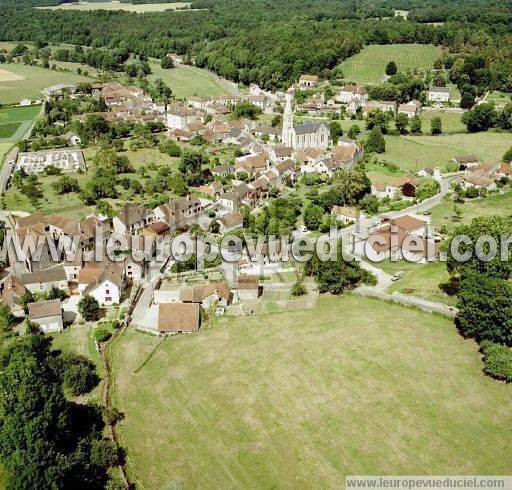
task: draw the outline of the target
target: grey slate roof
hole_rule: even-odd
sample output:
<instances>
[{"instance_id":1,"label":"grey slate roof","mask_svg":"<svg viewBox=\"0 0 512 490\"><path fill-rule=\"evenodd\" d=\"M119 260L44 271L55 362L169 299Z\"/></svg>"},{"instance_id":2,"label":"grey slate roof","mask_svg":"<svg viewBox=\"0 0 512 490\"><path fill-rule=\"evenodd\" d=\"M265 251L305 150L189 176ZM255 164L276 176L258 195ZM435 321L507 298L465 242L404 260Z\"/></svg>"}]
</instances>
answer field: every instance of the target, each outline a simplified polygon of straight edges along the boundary
<instances>
[{"instance_id":1,"label":"grey slate roof","mask_svg":"<svg viewBox=\"0 0 512 490\"><path fill-rule=\"evenodd\" d=\"M316 133L322 126L328 129L327 125L323 123L313 122L305 122L307 123L297 124L299 125L294 125L294 130L296 134L305 134Z\"/></svg>"}]
</instances>

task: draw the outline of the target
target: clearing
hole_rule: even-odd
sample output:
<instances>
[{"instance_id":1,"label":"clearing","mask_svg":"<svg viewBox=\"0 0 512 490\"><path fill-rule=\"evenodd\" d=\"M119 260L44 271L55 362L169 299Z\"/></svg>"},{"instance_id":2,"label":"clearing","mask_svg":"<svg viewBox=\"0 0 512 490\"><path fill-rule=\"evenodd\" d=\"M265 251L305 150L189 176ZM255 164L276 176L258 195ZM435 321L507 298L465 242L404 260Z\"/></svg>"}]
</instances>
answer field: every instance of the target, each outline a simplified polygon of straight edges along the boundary
<instances>
[{"instance_id":1,"label":"clearing","mask_svg":"<svg viewBox=\"0 0 512 490\"><path fill-rule=\"evenodd\" d=\"M159 62L154 61L150 63L152 74L147 77L151 80L159 78L172 88L174 96L181 98L192 96L198 96L203 97L229 94L230 92L219 80L214 74L206 70L190 66L179 65L172 69L162 69Z\"/></svg>"},{"instance_id":2,"label":"clearing","mask_svg":"<svg viewBox=\"0 0 512 490\"><path fill-rule=\"evenodd\" d=\"M35 67L16 63L4 65L2 71L19 77L16 81L12 80L6 80L0 76L0 99L3 104L13 104L18 103L21 99L26 98L33 100L42 98L41 90L46 87L59 83L68 83L91 82L92 78L72 73L56 71L36 66Z\"/></svg>"},{"instance_id":3,"label":"clearing","mask_svg":"<svg viewBox=\"0 0 512 490\"><path fill-rule=\"evenodd\" d=\"M484 377L476 344L459 336L453 323L445 318L372 299L346 295L342 297L322 296L318 308L299 312L238 318L220 318L198 333L162 339L127 330L113 347L116 404L126 417L118 426L122 445L127 449L127 467L133 481L142 488L272 488L297 487L343 487L346 474L508 474L510 469L511 387Z\"/></svg>"},{"instance_id":4,"label":"clearing","mask_svg":"<svg viewBox=\"0 0 512 490\"><path fill-rule=\"evenodd\" d=\"M388 62L395 61L399 71L403 71L416 68L421 69L433 68L434 61L442 54L440 48L432 45L414 44L392 44L388 45L370 45L363 48L361 52L344 61L341 65L345 80L360 83L376 83L382 80L385 76L385 69Z\"/></svg>"},{"instance_id":5,"label":"clearing","mask_svg":"<svg viewBox=\"0 0 512 490\"><path fill-rule=\"evenodd\" d=\"M189 7L191 4L187 2L163 3L133 4L116 1L107 1L105 2L95 2L65 3L57 6L37 7L37 8L43 9L75 11L106 10L120 10L137 13L152 12L159 12L171 9L172 10L181 9Z\"/></svg>"}]
</instances>

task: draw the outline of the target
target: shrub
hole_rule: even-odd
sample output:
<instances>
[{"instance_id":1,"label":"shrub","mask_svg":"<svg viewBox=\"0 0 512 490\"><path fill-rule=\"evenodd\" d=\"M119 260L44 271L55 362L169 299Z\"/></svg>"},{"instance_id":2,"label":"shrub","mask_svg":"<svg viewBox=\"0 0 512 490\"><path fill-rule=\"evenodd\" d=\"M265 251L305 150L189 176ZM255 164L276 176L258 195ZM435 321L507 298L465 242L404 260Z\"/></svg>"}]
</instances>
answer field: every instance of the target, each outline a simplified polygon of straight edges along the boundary
<instances>
[{"instance_id":1,"label":"shrub","mask_svg":"<svg viewBox=\"0 0 512 490\"><path fill-rule=\"evenodd\" d=\"M107 341L111 337L111 333L106 328L102 327L95 329L94 334L95 340L99 343Z\"/></svg>"},{"instance_id":2,"label":"shrub","mask_svg":"<svg viewBox=\"0 0 512 490\"><path fill-rule=\"evenodd\" d=\"M291 295L295 297L306 295L307 291L305 287L301 282L298 281L292 286L291 291Z\"/></svg>"},{"instance_id":3,"label":"shrub","mask_svg":"<svg viewBox=\"0 0 512 490\"><path fill-rule=\"evenodd\" d=\"M484 341L481 345L481 350L483 354L484 372L491 377L508 382L512 382L512 350L506 346L488 341Z\"/></svg>"}]
</instances>

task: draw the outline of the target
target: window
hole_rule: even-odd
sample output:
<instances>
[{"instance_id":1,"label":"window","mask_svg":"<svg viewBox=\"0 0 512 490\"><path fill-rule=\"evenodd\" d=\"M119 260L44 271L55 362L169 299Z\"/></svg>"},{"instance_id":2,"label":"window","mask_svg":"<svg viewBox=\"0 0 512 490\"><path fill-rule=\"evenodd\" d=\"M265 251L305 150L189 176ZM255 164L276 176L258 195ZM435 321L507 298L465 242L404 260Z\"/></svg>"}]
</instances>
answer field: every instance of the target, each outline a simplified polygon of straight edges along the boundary
<instances>
[{"instance_id":1,"label":"window","mask_svg":"<svg viewBox=\"0 0 512 490\"><path fill-rule=\"evenodd\" d=\"M107 302L107 303L112 301L112 298L110 297L105 297L105 302Z\"/></svg>"}]
</instances>

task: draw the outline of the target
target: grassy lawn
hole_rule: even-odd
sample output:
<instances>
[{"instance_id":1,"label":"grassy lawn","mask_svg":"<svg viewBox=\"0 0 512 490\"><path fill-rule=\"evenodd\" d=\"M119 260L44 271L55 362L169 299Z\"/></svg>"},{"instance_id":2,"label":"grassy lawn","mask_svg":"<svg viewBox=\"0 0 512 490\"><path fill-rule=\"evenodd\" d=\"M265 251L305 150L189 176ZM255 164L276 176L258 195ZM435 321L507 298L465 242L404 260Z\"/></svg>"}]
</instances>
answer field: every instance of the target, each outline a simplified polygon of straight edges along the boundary
<instances>
[{"instance_id":1,"label":"grassy lawn","mask_svg":"<svg viewBox=\"0 0 512 490\"><path fill-rule=\"evenodd\" d=\"M16 132L19 128L21 126L22 122L14 122L10 123L6 123L0 124L0 138L4 139L11 138Z\"/></svg>"},{"instance_id":2,"label":"grassy lawn","mask_svg":"<svg viewBox=\"0 0 512 490\"><path fill-rule=\"evenodd\" d=\"M171 87L175 96L180 98L192 96L216 96L228 93L212 73L202 69L194 67L176 66L175 68L167 70L162 69L159 62L150 62L152 74L147 77L151 80L159 78Z\"/></svg>"},{"instance_id":3,"label":"grassy lawn","mask_svg":"<svg viewBox=\"0 0 512 490\"><path fill-rule=\"evenodd\" d=\"M38 115L41 109L41 106L29 106L27 107L8 107L0 108L0 141L3 139L11 140L6 142L8 143L20 137L30 126L32 122Z\"/></svg>"},{"instance_id":4,"label":"grassy lawn","mask_svg":"<svg viewBox=\"0 0 512 490\"><path fill-rule=\"evenodd\" d=\"M322 297L317 309L284 314L217 319L213 328L204 328L197 334L161 339L128 330L113 349L113 364L116 376L117 404L126 416L119 426L123 446L127 449L127 466L133 480L142 488L285 488L292 487L342 488L347 474L508 474L512 452L509 442L511 388L483 376L476 343L461 338L450 320L375 300L347 295L343 297Z\"/></svg>"},{"instance_id":5,"label":"grassy lawn","mask_svg":"<svg viewBox=\"0 0 512 490\"><path fill-rule=\"evenodd\" d=\"M0 168L2 167L5 155L9 152L12 146L12 143L5 142L0 142Z\"/></svg>"},{"instance_id":6,"label":"grassy lawn","mask_svg":"<svg viewBox=\"0 0 512 490\"><path fill-rule=\"evenodd\" d=\"M18 103L21 99L26 98L33 100L42 98L41 90L46 87L59 83L75 83L91 81L92 78L72 73L54 71L40 67L14 63L0 65L0 100L5 104L11 104Z\"/></svg>"},{"instance_id":7,"label":"grassy lawn","mask_svg":"<svg viewBox=\"0 0 512 490\"><path fill-rule=\"evenodd\" d=\"M178 8L182 8L190 5L191 4L186 2L164 3L133 4L116 1L107 1L103 2L93 2L80 4L76 3L64 4L56 6L42 7L36 7L42 9L74 11L103 10L121 10L138 13L151 12L158 12L170 9L174 10Z\"/></svg>"},{"instance_id":8,"label":"grassy lawn","mask_svg":"<svg viewBox=\"0 0 512 490\"><path fill-rule=\"evenodd\" d=\"M471 153L485 162L498 162L511 145L511 138L510 133L501 133L489 131L475 134L455 134L444 136L386 136L386 152L381 155L383 159L399 165L402 169L414 171L429 166L445 166L452 157Z\"/></svg>"},{"instance_id":9,"label":"grassy lawn","mask_svg":"<svg viewBox=\"0 0 512 490\"><path fill-rule=\"evenodd\" d=\"M498 91L494 91L489 93L486 99L489 102L493 102L497 105L504 105L510 102L511 102L512 98L510 94L503 92Z\"/></svg>"},{"instance_id":10,"label":"grassy lawn","mask_svg":"<svg viewBox=\"0 0 512 490\"><path fill-rule=\"evenodd\" d=\"M454 229L461 223L469 223L474 217L497 215L505 216L512 215L512 192L508 192L503 194L492 194L486 198L480 198L468 200L463 204L458 204L463 214L460 222L455 222L451 219L454 215L454 205L452 201L446 200L431 209L431 219L433 224L438 227L445 225L449 232Z\"/></svg>"},{"instance_id":11,"label":"grassy lawn","mask_svg":"<svg viewBox=\"0 0 512 490\"><path fill-rule=\"evenodd\" d=\"M397 292L417 296L427 300L435 301L451 305L456 305L456 298L447 295L439 288L439 284L447 282L449 278L445 263L439 262L433 262L425 264L416 264L405 261L384 264L383 270L389 267L388 273L402 272L402 278L397 281L389 288L389 292ZM379 268L382 264L374 264Z\"/></svg>"},{"instance_id":12,"label":"grassy lawn","mask_svg":"<svg viewBox=\"0 0 512 490\"><path fill-rule=\"evenodd\" d=\"M451 134L456 133L466 133L466 126L461 122L462 115L461 113L434 111L423 111L420 116L422 123L422 129L425 134L431 134L431 120L436 117L440 117L442 122L443 132Z\"/></svg>"},{"instance_id":13,"label":"grassy lawn","mask_svg":"<svg viewBox=\"0 0 512 490\"><path fill-rule=\"evenodd\" d=\"M375 83L381 81L385 75L385 67L389 61L395 61L399 71L403 71L407 69L422 68L433 68L433 63L441 54L441 49L432 45L410 44L392 44L388 45L371 45L367 46L359 53L343 62L341 66L346 80L361 83Z\"/></svg>"}]
</instances>

